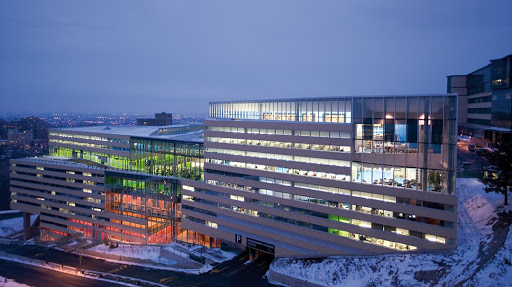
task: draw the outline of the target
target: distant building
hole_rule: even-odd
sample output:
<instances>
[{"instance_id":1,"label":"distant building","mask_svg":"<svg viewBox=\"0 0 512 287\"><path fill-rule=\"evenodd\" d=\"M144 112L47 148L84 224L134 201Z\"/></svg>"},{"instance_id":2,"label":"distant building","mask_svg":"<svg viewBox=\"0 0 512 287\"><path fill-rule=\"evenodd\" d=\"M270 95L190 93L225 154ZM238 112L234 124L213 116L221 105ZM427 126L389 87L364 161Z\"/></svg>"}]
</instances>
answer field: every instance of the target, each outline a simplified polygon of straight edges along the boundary
<instances>
[{"instance_id":1,"label":"distant building","mask_svg":"<svg viewBox=\"0 0 512 287\"><path fill-rule=\"evenodd\" d=\"M49 125L42 119L37 117L31 116L32 117L28 117L22 118L19 122L19 126L18 130L21 131L31 131L34 139L43 139L47 140L48 138L48 131Z\"/></svg>"},{"instance_id":2,"label":"distant building","mask_svg":"<svg viewBox=\"0 0 512 287\"><path fill-rule=\"evenodd\" d=\"M1 120L0 121L0 139L6 140L7 138L8 126L8 122Z\"/></svg>"},{"instance_id":3,"label":"distant building","mask_svg":"<svg viewBox=\"0 0 512 287\"><path fill-rule=\"evenodd\" d=\"M148 119L141 118L137 119L137 126L161 126L172 125L172 113L167 113L163 112L161 113L157 113L155 114L155 118L146 118Z\"/></svg>"},{"instance_id":4,"label":"distant building","mask_svg":"<svg viewBox=\"0 0 512 287\"><path fill-rule=\"evenodd\" d=\"M474 136L484 138L494 142L498 141L509 142L512 140L512 90L511 83L512 77L511 68L512 54L499 59L491 60L489 64L473 72L466 75L454 75L448 76L448 82L447 89L448 93L458 93L459 97L458 110L459 110L458 123L459 133L471 134Z\"/></svg>"},{"instance_id":5,"label":"distant building","mask_svg":"<svg viewBox=\"0 0 512 287\"><path fill-rule=\"evenodd\" d=\"M8 132L8 141L9 145L13 146L17 146L24 149L28 149L34 139L32 131L26 131L20 132L14 129L9 129Z\"/></svg>"}]
</instances>

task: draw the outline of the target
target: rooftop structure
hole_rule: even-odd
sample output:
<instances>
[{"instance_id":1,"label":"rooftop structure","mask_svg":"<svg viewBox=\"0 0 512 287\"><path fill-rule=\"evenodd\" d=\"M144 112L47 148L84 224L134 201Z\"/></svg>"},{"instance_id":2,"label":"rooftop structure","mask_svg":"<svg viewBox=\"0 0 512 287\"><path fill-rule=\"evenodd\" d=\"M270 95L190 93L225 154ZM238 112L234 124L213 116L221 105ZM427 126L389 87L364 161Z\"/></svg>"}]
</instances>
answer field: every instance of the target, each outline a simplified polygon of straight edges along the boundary
<instances>
[{"instance_id":1,"label":"rooftop structure","mask_svg":"<svg viewBox=\"0 0 512 287\"><path fill-rule=\"evenodd\" d=\"M60 131L64 133L72 133L77 135L81 134L85 135L90 134L110 136L124 136L146 138L155 138L182 141L204 142L202 135L204 129L204 125L170 125L166 126L161 126L157 127L153 126L98 126L80 127L56 129L48 129L51 134Z\"/></svg>"},{"instance_id":2,"label":"rooftop structure","mask_svg":"<svg viewBox=\"0 0 512 287\"><path fill-rule=\"evenodd\" d=\"M137 120L137 125L140 126L163 126L172 125L172 115L170 112L169 114L164 112L160 113L156 113L154 118L147 118L149 119L139 118Z\"/></svg>"}]
</instances>

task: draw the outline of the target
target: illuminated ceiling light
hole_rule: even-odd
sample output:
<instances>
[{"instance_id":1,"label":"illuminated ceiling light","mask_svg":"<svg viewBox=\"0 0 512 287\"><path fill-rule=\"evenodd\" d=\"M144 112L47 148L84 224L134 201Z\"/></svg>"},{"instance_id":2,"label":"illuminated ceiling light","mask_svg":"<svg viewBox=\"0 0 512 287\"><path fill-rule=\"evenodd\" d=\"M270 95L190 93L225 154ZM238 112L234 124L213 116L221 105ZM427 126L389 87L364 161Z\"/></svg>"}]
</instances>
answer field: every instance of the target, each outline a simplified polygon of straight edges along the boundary
<instances>
[{"instance_id":1,"label":"illuminated ceiling light","mask_svg":"<svg viewBox=\"0 0 512 287\"><path fill-rule=\"evenodd\" d=\"M423 113L419 118L419 125L423 126L424 124L425 126L425 116ZM429 116L428 119L428 125L431 125L431 120Z\"/></svg>"}]
</instances>

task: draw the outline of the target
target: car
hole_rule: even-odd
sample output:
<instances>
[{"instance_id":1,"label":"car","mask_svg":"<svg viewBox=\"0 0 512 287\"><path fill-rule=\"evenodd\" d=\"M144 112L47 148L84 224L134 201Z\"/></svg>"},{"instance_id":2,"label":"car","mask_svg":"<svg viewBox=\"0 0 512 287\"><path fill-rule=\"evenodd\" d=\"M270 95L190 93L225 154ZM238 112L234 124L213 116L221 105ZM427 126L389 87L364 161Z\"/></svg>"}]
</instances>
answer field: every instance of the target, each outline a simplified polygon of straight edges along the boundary
<instances>
[{"instance_id":1,"label":"car","mask_svg":"<svg viewBox=\"0 0 512 287\"><path fill-rule=\"evenodd\" d=\"M469 145L468 146L468 150L471 151L476 151L476 146L471 144Z\"/></svg>"},{"instance_id":2,"label":"car","mask_svg":"<svg viewBox=\"0 0 512 287\"><path fill-rule=\"evenodd\" d=\"M478 148L476 152L478 154L476 155L482 156L484 153L485 150L487 150L482 147L481 147L479 148Z\"/></svg>"}]
</instances>

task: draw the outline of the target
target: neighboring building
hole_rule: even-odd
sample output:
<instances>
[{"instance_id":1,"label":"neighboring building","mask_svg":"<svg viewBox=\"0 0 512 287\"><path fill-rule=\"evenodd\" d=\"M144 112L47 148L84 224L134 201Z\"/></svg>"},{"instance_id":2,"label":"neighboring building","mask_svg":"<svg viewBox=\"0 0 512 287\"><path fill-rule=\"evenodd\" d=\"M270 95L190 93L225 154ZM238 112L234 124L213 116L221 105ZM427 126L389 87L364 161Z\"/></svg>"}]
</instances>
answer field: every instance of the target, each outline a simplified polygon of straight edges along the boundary
<instances>
[{"instance_id":1,"label":"neighboring building","mask_svg":"<svg viewBox=\"0 0 512 287\"><path fill-rule=\"evenodd\" d=\"M142 118L137 119L137 126L165 126L172 125L172 114L163 112L161 113L157 113L155 114L155 118L150 118L146 119Z\"/></svg>"},{"instance_id":2,"label":"neighboring building","mask_svg":"<svg viewBox=\"0 0 512 287\"><path fill-rule=\"evenodd\" d=\"M218 247L221 242L241 248L248 248L281 256L315 256L357 254L378 254L394 252L455 249L457 208L455 185L457 94L439 95L321 98L211 103L203 139L203 126L123 127L91 127L49 130L50 157L11 160L11 207L22 211L41 215L42 238L50 240L66 236L84 235L99 239L107 238L138 243L166 243L181 241Z\"/></svg>"},{"instance_id":3,"label":"neighboring building","mask_svg":"<svg viewBox=\"0 0 512 287\"><path fill-rule=\"evenodd\" d=\"M324 98L210 103L210 120L205 121L205 182L182 180L182 227L213 237L280 256L309 256L386 253L411 250L423 251L454 249L456 244L457 199L455 194L456 132L457 94L442 95Z\"/></svg>"},{"instance_id":4,"label":"neighboring building","mask_svg":"<svg viewBox=\"0 0 512 287\"><path fill-rule=\"evenodd\" d=\"M511 87L512 75L511 68L512 54L499 59L491 60L489 64L467 75L454 75L448 76L448 93L459 93L459 114L458 119L459 127L459 133L470 134L477 137L485 138L494 142L508 142L512 141L512 85Z\"/></svg>"},{"instance_id":5,"label":"neighboring building","mask_svg":"<svg viewBox=\"0 0 512 287\"><path fill-rule=\"evenodd\" d=\"M32 132L34 140L35 139L43 139L47 140L48 138L48 132L49 124L45 122L42 118L32 116L30 117L25 117L21 119L19 119L21 120L13 125L18 126L20 126L18 130L23 131L28 131Z\"/></svg>"}]
</instances>

